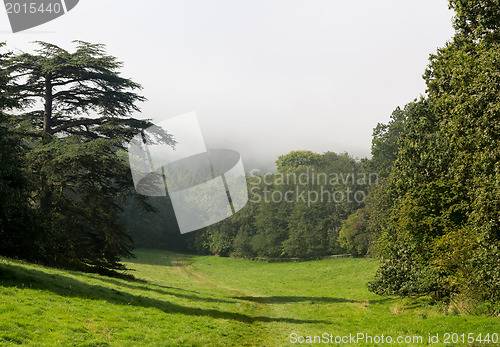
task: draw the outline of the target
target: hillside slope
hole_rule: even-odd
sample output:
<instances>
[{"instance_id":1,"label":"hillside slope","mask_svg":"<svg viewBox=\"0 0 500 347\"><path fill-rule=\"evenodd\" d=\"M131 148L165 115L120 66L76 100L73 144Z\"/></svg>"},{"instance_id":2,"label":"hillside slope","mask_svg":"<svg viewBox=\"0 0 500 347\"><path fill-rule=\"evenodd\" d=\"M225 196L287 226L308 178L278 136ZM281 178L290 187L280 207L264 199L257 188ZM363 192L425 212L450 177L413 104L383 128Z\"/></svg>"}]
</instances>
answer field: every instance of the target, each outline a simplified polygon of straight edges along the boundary
<instances>
[{"instance_id":1,"label":"hillside slope","mask_svg":"<svg viewBox=\"0 0 500 347\"><path fill-rule=\"evenodd\" d=\"M265 263L225 258L180 255L156 250L136 250L137 259L127 264L138 279L134 281L48 268L0 258L0 344L63 345L197 345L201 346L210 345L286 345L294 342L290 336L320 335L324 333L341 336L361 333L369 335L421 335L426 343L429 334L440 334L441 342L444 333L499 333L499 318L444 315L442 307L429 305L428 300L402 300L377 296L367 291L365 284L373 275L378 263L364 259L338 259L298 263Z\"/></svg>"}]
</instances>

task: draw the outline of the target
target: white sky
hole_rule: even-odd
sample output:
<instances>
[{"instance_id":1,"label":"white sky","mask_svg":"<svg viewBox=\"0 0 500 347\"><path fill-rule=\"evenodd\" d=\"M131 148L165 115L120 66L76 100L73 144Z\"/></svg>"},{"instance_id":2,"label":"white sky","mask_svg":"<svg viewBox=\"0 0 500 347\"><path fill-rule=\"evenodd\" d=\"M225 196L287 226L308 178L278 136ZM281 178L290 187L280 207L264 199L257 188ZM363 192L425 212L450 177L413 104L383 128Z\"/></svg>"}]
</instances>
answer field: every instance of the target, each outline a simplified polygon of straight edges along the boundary
<instances>
[{"instance_id":1,"label":"white sky","mask_svg":"<svg viewBox=\"0 0 500 347\"><path fill-rule=\"evenodd\" d=\"M143 85L143 95L149 99L142 106L143 113L137 116L158 121L191 111L196 111L208 146L236 149L242 154L246 169L272 167L277 156L293 150L306 149L321 153L326 151L347 152L356 157L370 156L372 130L378 122L387 122L392 111L424 93L425 85L422 77L430 54L443 45L453 34L451 22L453 13L448 9L446 0L219 0L114 0L82 0L73 10L58 19L27 31L12 35L5 10L0 11L0 41L7 41L8 47L29 51L35 47L30 42L36 40L51 42L70 50L74 47L70 42L75 39L106 44L108 53L124 62L123 75Z\"/></svg>"}]
</instances>

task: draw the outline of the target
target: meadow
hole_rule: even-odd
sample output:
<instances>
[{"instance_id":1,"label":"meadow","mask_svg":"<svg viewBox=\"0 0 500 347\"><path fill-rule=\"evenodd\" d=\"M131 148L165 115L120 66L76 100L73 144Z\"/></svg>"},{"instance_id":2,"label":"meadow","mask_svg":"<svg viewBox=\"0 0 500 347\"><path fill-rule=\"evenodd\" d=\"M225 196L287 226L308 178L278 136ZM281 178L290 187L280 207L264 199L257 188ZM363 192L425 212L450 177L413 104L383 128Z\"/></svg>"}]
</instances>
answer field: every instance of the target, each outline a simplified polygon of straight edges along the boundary
<instances>
[{"instance_id":1,"label":"meadow","mask_svg":"<svg viewBox=\"0 0 500 347\"><path fill-rule=\"evenodd\" d=\"M135 250L136 259L126 261L136 280L106 277L101 275L54 269L12 260L0 258L0 345L14 345L23 344L41 346L69 345L90 346L168 346L172 345L205 346L268 346L299 345L316 336L336 346L335 337L351 344L353 340L345 340L350 336L363 337L356 345L381 345L382 334L386 343L389 335L396 346L398 337L402 338L400 346L429 344L429 334L440 341L431 345L500 345L491 339L500 332L500 318L496 317L463 315L440 304L433 304L429 298L405 299L378 296L368 291L365 284L373 277L378 263L370 259L345 258L293 263L272 263L208 256L193 256L157 250ZM480 333L482 342L475 342ZM489 344L483 340L489 334ZM366 336L372 336L371 344Z\"/></svg>"}]
</instances>

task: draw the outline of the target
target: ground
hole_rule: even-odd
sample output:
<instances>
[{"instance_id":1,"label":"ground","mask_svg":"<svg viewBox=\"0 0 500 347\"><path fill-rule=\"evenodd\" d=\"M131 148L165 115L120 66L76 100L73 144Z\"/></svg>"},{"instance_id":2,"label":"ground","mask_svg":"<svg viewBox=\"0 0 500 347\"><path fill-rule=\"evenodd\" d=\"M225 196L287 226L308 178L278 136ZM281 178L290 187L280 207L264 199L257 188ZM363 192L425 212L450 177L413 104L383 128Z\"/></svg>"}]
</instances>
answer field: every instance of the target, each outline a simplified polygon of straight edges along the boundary
<instances>
[{"instance_id":1,"label":"ground","mask_svg":"<svg viewBox=\"0 0 500 347\"><path fill-rule=\"evenodd\" d=\"M404 343L399 345L421 345L416 336L421 336L424 344L437 335L441 346L448 334L448 345L454 345L452 339L467 340L471 332L476 339L481 332L482 343L474 341L474 345L500 345L491 341L500 333L500 317L467 316L451 312L442 305L433 305L429 298L405 299L378 296L366 290L366 282L372 278L377 267L376 260L347 258L295 263L271 263L207 256L191 256L156 250L136 250L137 259L126 263L137 280L128 280L54 269L0 258L0 344L116 346L186 345L205 346L270 346L297 345L316 336L335 342L335 337L346 340L349 335L359 337L358 345L382 345L375 340L390 337L396 342L399 336L415 343ZM484 343L485 334L489 334L490 343ZM367 334L373 339L373 343L366 343Z\"/></svg>"}]
</instances>

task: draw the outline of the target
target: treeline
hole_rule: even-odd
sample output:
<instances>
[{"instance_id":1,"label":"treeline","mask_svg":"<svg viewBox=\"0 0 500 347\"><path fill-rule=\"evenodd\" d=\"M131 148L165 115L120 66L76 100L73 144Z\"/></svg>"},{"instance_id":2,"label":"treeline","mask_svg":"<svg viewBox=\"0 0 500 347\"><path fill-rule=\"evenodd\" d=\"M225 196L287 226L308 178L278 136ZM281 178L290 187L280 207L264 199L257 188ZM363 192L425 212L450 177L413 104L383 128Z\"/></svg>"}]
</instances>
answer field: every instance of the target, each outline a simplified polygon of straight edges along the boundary
<instances>
[{"instance_id":1,"label":"treeline","mask_svg":"<svg viewBox=\"0 0 500 347\"><path fill-rule=\"evenodd\" d=\"M309 259L326 255L346 253L339 240L339 234L343 221L364 203L370 183L374 185L378 182L378 174L370 175L364 163L353 159L347 154L337 154L329 151L323 155L306 151L294 151L277 159L277 173L262 173L255 170L248 175L249 203L234 216L194 234L189 240L188 245L192 250L223 256L232 256L248 258L261 257L293 257Z\"/></svg>"}]
</instances>

